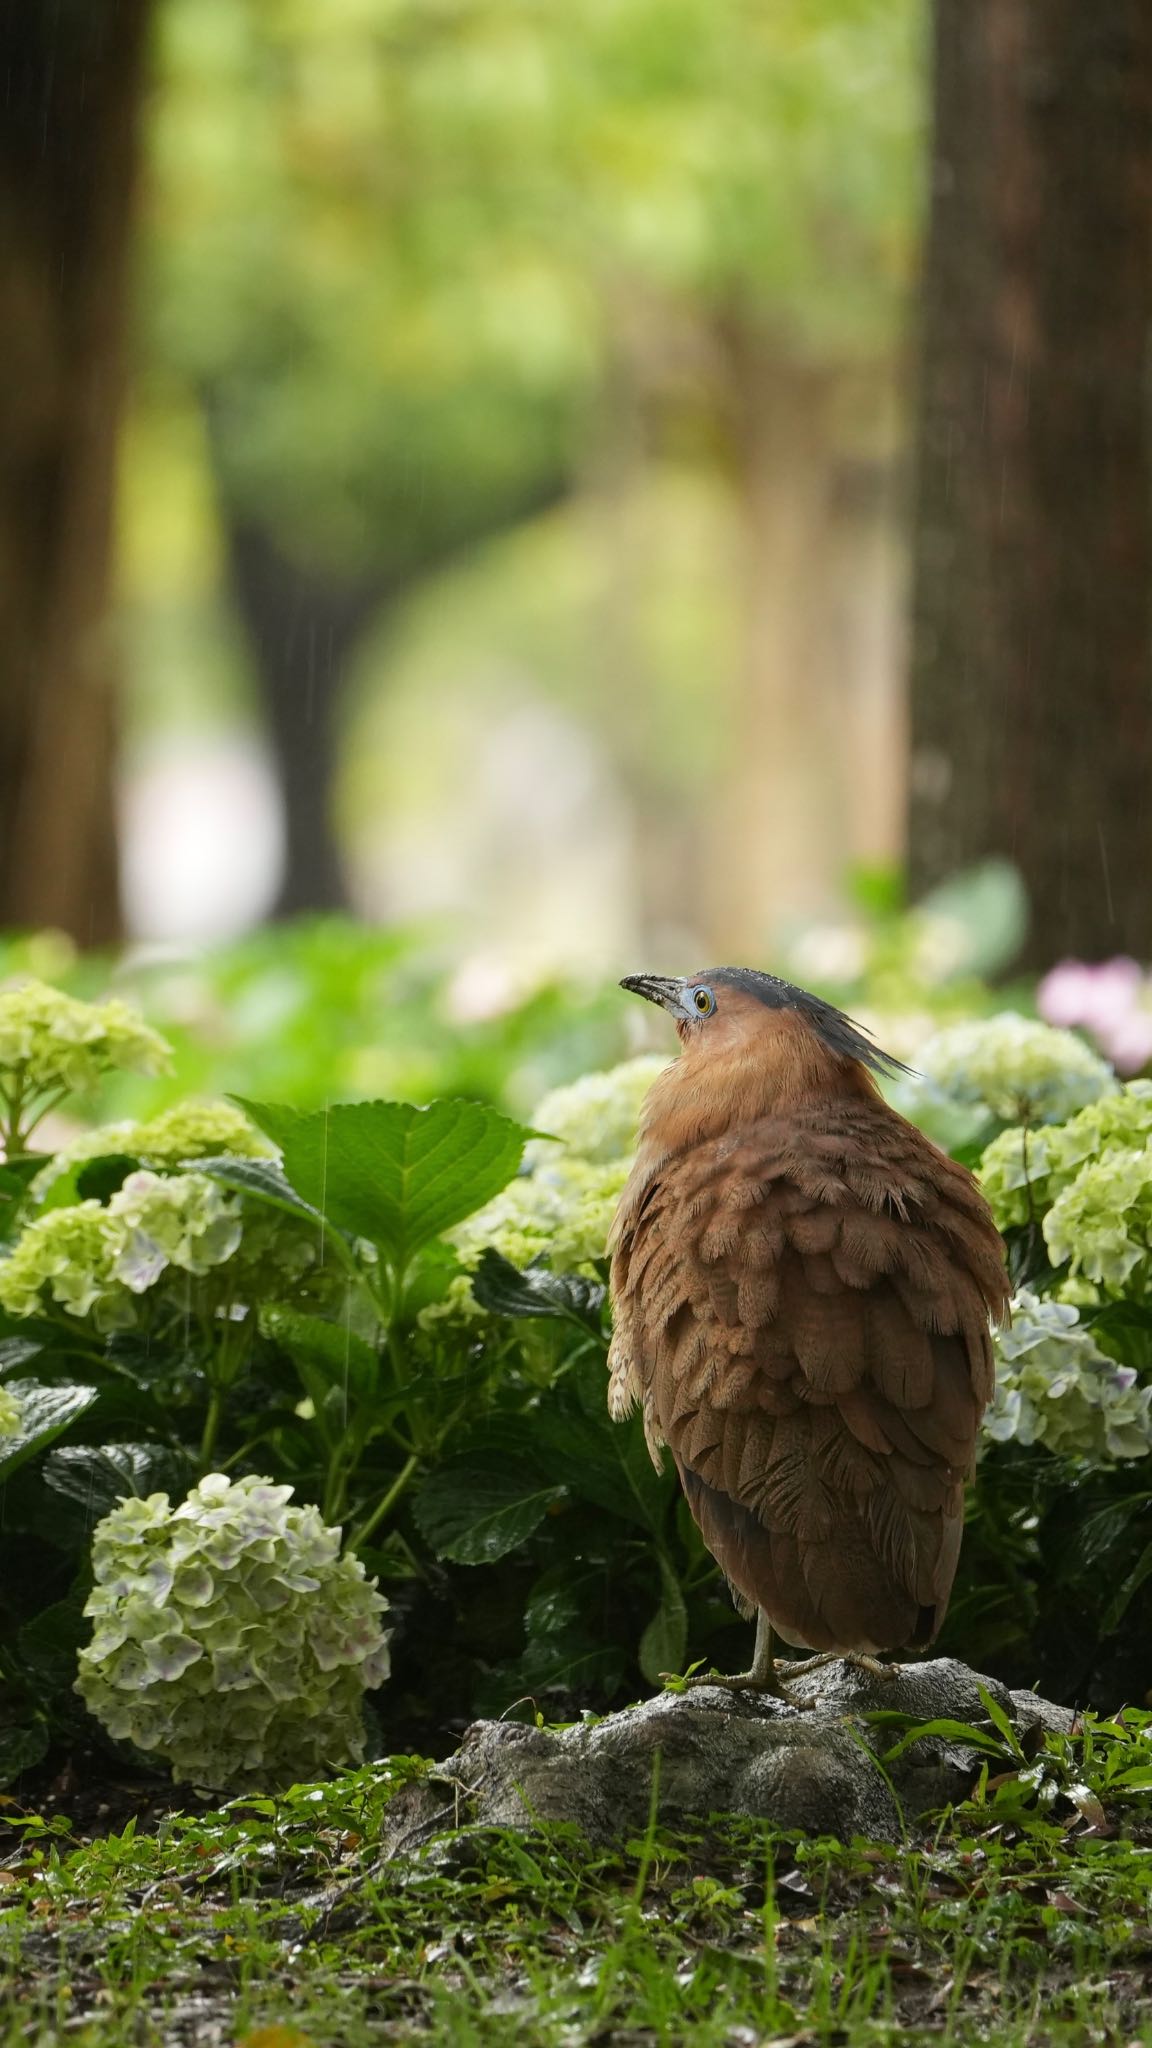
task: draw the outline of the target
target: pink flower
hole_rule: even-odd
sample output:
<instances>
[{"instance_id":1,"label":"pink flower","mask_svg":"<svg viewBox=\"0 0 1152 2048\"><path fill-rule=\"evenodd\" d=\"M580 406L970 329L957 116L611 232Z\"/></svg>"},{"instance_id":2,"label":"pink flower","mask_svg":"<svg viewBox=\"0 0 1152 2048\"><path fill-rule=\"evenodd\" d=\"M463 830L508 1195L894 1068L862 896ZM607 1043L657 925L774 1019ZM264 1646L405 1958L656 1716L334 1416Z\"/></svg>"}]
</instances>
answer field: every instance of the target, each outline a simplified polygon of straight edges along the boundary
<instances>
[{"instance_id":1,"label":"pink flower","mask_svg":"<svg viewBox=\"0 0 1152 2048\"><path fill-rule=\"evenodd\" d=\"M1064 961L1047 974L1037 990L1037 1006L1045 1022L1066 1028L1078 1026L1090 1032L1120 1074L1131 1075L1140 1071L1152 1057L1152 986L1137 961L1124 955L1095 965L1073 960Z\"/></svg>"}]
</instances>

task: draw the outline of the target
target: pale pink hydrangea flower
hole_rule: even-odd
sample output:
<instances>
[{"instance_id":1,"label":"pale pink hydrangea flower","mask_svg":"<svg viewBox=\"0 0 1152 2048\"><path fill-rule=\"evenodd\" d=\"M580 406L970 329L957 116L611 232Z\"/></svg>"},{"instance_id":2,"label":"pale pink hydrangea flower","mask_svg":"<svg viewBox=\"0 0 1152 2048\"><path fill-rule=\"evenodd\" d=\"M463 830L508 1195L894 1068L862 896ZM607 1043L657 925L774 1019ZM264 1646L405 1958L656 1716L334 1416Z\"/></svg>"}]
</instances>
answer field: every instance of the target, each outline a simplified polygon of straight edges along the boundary
<instances>
[{"instance_id":1,"label":"pale pink hydrangea flower","mask_svg":"<svg viewBox=\"0 0 1152 2048\"><path fill-rule=\"evenodd\" d=\"M1071 959L1058 964L1039 984L1036 1003L1043 1019L1054 1026L1082 1028L1090 1033L1120 1075L1130 1076L1139 1072L1152 1060L1152 982L1137 961L1124 955L1095 965Z\"/></svg>"}]
</instances>

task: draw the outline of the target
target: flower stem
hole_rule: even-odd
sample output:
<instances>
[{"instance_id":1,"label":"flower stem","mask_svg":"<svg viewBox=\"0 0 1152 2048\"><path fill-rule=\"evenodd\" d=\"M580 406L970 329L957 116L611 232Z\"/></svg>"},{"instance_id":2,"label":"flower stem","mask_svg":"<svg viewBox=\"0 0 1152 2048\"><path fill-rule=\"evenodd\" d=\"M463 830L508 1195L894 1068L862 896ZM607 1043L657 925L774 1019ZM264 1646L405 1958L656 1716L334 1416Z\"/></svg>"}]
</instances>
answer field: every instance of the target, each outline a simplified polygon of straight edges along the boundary
<instances>
[{"instance_id":1,"label":"flower stem","mask_svg":"<svg viewBox=\"0 0 1152 2048\"><path fill-rule=\"evenodd\" d=\"M346 1547L349 1551L357 1551L388 1515L406 1490L420 1463L419 1459L414 1453L406 1461L393 1483L373 1510L357 1527L349 1537Z\"/></svg>"},{"instance_id":2,"label":"flower stem","mask_svg":"<svg viewBox=\"0 0 1152 2048\"><path fill-rule=\"evenodd\" d=\"M214 1387L211 1392L199 1450L199 1468L202 1474L208 1470L214 1451L224 1408L224 1390L220 1387Z\"/></svg>"}]
</instances>

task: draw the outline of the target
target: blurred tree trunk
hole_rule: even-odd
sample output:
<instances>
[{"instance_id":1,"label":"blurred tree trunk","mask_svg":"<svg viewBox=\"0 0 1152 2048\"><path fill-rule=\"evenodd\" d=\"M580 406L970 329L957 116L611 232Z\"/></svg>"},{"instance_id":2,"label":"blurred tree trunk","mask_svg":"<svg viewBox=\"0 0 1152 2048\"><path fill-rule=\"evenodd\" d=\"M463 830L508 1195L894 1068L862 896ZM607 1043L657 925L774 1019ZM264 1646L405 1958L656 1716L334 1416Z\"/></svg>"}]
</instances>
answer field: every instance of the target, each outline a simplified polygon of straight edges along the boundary
<instances>
[{"instance_id":1,"label":"blurred tree trunk","mask_svg":"<svg viewBox=\"0 0 1152 2048\"><path fill-rule=\"evenodd\" d=\"M558 501L569 488L568 476L549 476L526 488L521 502L477 517L476 526L430 542L421 561L390 559L387 533L379 534L373 567L343 576L318 564L305 564L286 550L269 521L248 514L237 506L223 457L227 412L217 393L202 393L220 517L226 539L231 587L252 659L282 803L285 840L284 870L273 914L282 917L350 908L351 899L334 809L334 787L343 739L341 710L348 673L369 628L379 626L426 580L444 571L480 542Z\"/></svg>"},{"instance_id":2,"label":"blurred tree trunk","mask_svg":"<svg viewBox=\"0 0 1152 2048\"><path fill-rule=\"evenodd\" d=\"M910 863L914 890L987 855L1006 855L1020 866L1033 904L1028 963L1041 967L1063 954L1152 953L1152 479L1149 461L1148 349L1152 316L1152 6L1132 0L936 0L934 177L926 253L912 661Z\"/></svg>"},{"instance_id":3,"label":"blurred tree trunk","mask_svg":"<svg viewBox=\"0 0 1152 2048\"><path fill-rule=\"evenodd\" d=\"M349 898L332 810L339 741L338 705L349 663L367 626L389 591L383 579L340 580L288 558L267 528L237 518L224 503L232 586L256 666L284 814L285 860L274 914L281 917L348 908Z\"/></svg>"},{"instance_id":4,"label":"blurred tree trunk","mask_svg":"<svg viewBox=\"0 0 1152 2048\"><path fill-rule=\"evenodd\" d=\"M43 0L1 0L0 69L5 95L0 131L0 924L55 924L83 942L107 941L120 929L112 767L114 744L113 658L108 627L116 443L120 414L129 245L150 0L90 0L49 5Z\"/></svg>"},{"instance_id":5,"label":"blurred tree trunk","mask_svg":"<svg viewBox=\"0 0 1152 2048\"><path fill-rule=\"evenodd\" d=\"M831 689L823 615L828 602L828 545L836 463L829 419L830 373L797 362L752 324L736 318L726 323L722 335L743 544L740 570L743 653L730 706L731 755L705 852L713 878L710 924L715 943L727 958L762 958L786 920L799 922L834 909L849 855L843 736L837 725L835 692Z\"/></svg>"}]
</instances>

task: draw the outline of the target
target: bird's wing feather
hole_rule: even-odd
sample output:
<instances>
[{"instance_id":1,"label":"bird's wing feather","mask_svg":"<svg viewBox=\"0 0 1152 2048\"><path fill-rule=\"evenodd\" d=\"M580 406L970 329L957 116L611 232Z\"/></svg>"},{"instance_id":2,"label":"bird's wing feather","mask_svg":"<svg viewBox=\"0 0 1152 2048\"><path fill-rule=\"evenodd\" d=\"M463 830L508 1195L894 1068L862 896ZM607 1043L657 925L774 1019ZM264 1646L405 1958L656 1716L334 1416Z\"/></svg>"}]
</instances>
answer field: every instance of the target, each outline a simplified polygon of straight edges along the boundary
<instances>
[{"instance_id":1,"label":"bird's wing feather","mask_svg":"<svg viewBox=\"0 0 1152 2048\"><path fill-rule=\"evenodd\" d=\"M783 1635L816 1648L893 1648L934 1635L946 1607L958 1551L964 1481L993 1379L989 1319L1004 1313L1007 1291L1001 1243L973 1179L879 1102L860 1100L838 1110L762 1118L737 1135L696 1146L624 1195L613 1263L616 1327L611 1360L613 1413L642 1400L650 1444L670 1446L706 1540L744 1600L763 1607Z\"/></svg>"}]
</instances>

